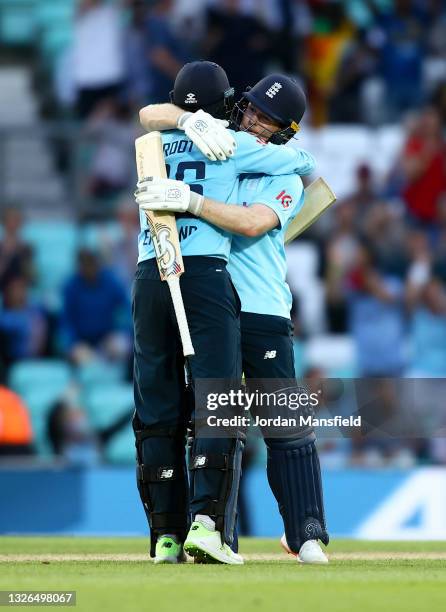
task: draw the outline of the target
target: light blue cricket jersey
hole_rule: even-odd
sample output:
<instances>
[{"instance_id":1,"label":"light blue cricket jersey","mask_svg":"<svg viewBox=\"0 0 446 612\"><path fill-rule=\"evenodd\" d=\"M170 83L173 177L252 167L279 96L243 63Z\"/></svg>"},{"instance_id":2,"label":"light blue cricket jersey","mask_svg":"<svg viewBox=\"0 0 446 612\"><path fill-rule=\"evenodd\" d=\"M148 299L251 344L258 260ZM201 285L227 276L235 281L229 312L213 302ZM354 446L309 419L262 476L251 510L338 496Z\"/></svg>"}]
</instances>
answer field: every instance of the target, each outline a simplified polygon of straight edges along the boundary
<instances>
[{"instance_id":1,"label":"light blue cricket jersey","mask_svg":"<svg viewBox=\"0 0 446 612\"><path fill-rule=\"evenodd\" d=\"M303 206L304 196L302 180L296 173L273 177L263 175L255 177L241 177L238 187L238 201L240 205L248 206L254 203L265 204L273 210L279 218L280 226L259 237L251 238L238 235L233 236L228 268L242 304L242 311L253 313L279 316L289 318L292 301L292 296L286 280L287 269L284 242L285 231L288 224L296 215Z\"/></svg>"},{"instance_id":2,"label":"light blue cricket jersey","mask_svg":"<svg viewBox=\"0 0 446 612\"><path fill-rule=\"evenodd\" d=\"M241 201L230 197L238 183L238 177L243 174L254 174L279 175L298 171L303 174L307 164L312 163L312 157L294 148L265 143L245 132L232 132L238 146L234 156L223 162L210 162L180 130L173 130L162 133L163 145L168 177L187 182L193 190L207 197L224 202L234 202ZM222 258L228 262L231 244L231 234L187 213L177 215L177 225L183 256L201 255ZM139 262L156 257L155 255L145 214L140 212L141 231L138 238Z\"/></svg>"}]
</instances>

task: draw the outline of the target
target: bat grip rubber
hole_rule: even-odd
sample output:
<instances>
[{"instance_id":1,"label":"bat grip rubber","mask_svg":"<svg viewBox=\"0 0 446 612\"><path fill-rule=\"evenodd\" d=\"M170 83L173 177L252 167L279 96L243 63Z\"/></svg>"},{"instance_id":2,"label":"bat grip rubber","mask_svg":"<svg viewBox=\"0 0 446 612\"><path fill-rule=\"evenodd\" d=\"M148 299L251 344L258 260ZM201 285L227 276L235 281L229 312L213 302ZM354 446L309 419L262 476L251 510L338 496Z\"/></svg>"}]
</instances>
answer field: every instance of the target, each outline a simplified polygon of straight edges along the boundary
<instances>
[{"instance_id":1,"label":"bat grip rubber","mask_svg":"<svg viewBox=\"0 0 446 612\"><path fill-rule=\"evenodd\" d=\"M196 355L193 347L183 302L180 286L179 276L173 276L167 279L167 281L171 295L180 334L183 349L183 353L185 357Z\"/></svg>"}]
</instances>

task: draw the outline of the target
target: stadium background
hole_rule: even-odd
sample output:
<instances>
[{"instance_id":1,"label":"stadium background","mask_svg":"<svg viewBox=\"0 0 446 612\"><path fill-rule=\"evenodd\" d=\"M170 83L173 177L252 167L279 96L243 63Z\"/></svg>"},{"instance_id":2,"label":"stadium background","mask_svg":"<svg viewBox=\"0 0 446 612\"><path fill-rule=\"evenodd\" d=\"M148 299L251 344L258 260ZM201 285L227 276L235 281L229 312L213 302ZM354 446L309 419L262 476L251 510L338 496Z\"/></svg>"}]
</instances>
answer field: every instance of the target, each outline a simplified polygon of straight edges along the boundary
<instances>
[{"instance_id":1,"label":"stadium background","mask_svg":"<svg viewBox=\"0 0 446 612\"><path fill-rule=\"evenodd\" d=\"M288 249L289 281L294 294L295 354L298 374L310 377L412 377L425 380L424 394L429 404L446 372L446 151L443 131L446 114L446 12L443 1L389 0L304 1L292 0L150 1L0 0L0 291L0 492L0 532L141 533L145 528L133 481L134 446L129 420L132 411L130 286L136 258L137 214L131 196L134 187L133 140L139 133L136 110L147 103L165 101L177 70L187 60L209 57L225 67L238 93L273 69L297 75L308 93L309 109L296 143L316 155L317 173L326 179L339 197L334 209ZM446 442L439 431L436 436L386 440L322 439L319 446L325 471L328 521L333 534L386 538L446 538ZM247 455L243 531L260 535L278 535L281 526L265 481L263 445L253 442ZM97 278L100 289L94 293L86 279ZM29 490L38 491L30 504ZM445 411L441 400L434 410ZM354 509L345 503L354 497Z\"/></svg>"}]
</instances>

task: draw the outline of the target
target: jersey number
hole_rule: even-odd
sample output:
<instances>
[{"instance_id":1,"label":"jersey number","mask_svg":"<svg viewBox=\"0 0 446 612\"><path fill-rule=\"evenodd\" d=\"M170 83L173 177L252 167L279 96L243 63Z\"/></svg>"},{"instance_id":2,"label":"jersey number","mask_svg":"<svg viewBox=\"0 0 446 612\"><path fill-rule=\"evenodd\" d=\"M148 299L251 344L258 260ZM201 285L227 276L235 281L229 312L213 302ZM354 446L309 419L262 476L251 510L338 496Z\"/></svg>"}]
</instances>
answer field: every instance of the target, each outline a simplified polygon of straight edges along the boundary
<instances>
[{"instance_id":1,"label":"jersey number","mask_svg":"<svg viewBox=\"0 0 446 612\"><path fill-rule=\"evenodd\" d=\"M183 181L185 176L185 172L189 170L195 171L195 180L201 180L205 178L206 162L180 162L177 167L175 178L177 180ZM198 194L203 195L203 185L190 185L191 190ZM166 168L167 176L171 179L171 168L170 164L166 164Z\"/></svg>"},{"instance_id":2,"label":"jersey number","mask_svg":"<svg viewBox=\"0 0 446 612\"><path fill-rule=\"evenodd\" d=\"M206 162L180 162L177 167L175 178L177 180L184 180L185 172L189 170L195 170L195 179L200 180L205 178ZM150 230L146 229L144 233L144 238L143 245L147 245L151 243L151 239ZM203 195L203 185L190 185L190 189L198 194ZM166 172L168 177L170 178L171 167L170 164L166 164Z\"/></svg>"}]
</instances>

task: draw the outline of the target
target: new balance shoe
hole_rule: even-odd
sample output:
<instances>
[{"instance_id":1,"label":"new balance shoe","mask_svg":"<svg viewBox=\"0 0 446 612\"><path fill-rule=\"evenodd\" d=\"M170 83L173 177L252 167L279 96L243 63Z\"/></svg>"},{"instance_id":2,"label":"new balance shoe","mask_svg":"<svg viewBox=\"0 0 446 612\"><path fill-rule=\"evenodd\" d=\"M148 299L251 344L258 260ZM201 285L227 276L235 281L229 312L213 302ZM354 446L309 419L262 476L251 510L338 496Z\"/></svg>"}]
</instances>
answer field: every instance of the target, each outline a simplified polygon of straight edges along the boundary
<instances>
[{"instance_id":1,"label":"new balance shoe","mask_svg":"<svg viewBox=\"0 0 446 612\"><path fill-rule=\"evenodd\" d=\"M186 562L186 557L184 553L182 544L180 543L175 535L166 534L159 537L156 544L154 564L174 564Z\"/></svg>"},{"instance_id":2,"label":"new balance shoe","mask_svg":"<svg viewBox=\"0 0 446 612\"><path fill-rule=\"evenodd\" d=\"M192 524L186 539L183 549L199 563L211 563L213 562L236 565L240 565L244 563L243 558L238 554L232 551L226 543L222 544L220 533L213 527L199 520L195 520Z\"/></svg>"}]
</instances>

